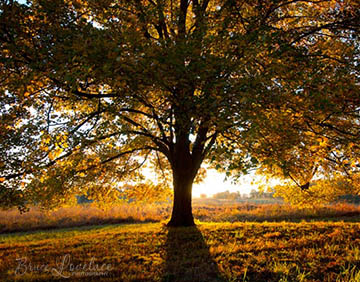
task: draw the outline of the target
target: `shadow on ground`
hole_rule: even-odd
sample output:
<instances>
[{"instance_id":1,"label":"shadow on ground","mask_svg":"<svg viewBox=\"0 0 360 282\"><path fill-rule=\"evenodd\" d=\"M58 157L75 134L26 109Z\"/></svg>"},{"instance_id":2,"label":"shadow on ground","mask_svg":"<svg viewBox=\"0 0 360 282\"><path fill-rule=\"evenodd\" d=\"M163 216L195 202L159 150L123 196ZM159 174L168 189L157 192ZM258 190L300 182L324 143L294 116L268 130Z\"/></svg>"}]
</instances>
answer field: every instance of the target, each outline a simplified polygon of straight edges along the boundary
<instances>
[{"instance_id":1,"label":"shadow on ground","mask_svg":"<svg viewBox=\"0 0 360 282\"><path fill-rule=\"evenodd\" d=\"M195 227L169 227L164 247L166 252L165 259L165 267L162 281L193 281L191 282L200 281L225 281L225 280L220 273L216 263L212 258L209 251L209 248L206 244L201 232Z\"/></svg>"}]
</instances>

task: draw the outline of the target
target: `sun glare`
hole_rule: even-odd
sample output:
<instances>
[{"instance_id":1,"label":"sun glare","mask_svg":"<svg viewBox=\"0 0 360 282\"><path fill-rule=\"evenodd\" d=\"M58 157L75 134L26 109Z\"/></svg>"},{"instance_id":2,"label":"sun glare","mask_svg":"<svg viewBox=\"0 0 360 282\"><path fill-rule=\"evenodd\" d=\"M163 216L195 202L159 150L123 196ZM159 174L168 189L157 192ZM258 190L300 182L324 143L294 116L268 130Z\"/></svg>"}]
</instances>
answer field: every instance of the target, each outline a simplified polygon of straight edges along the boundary
<instances>
[{"instance_id":1,"label":"sun glare","mask_svg":"<svg viewBox=\"0 0 360 282\"><path fill-rule=\"evenodd\" d=\"M257 176L249 175L242 177L240 182L236 184L232 184L230 180L225 182L225 175L220 173L215 170L210 170L210 168L207 172L207 176L202 183L196 184L193 185L193 197L200 197L201 194L205 194L208 198L219 192L222 192L228 190L231 192L235 192L238 191L242 194L249 194L252 189L257 189L257 186L252 183Z\"/></svg>"},{"instance_id":2,"label":"sun glare","mask_svg":"<svg viewBox=\"0 0 360 282\"><path fill-rule=\"evenodd\" d=\"M193 198L197 198L204 193L207 197L211 197L217 193L227 191L232 192L236 192L238 191L242 194L249 194L253 189L257 190L259 182L262 178L252 173L243 176L238 183L234 184L229 180L225 181L225 174L217 172L215 169L207 169L207 175L205 179L201 183L193 184L192 194ZM147 167L142 168L142 173L144 174L145 178L155 182L154 173L151 168Z\"/></svg>"}]
</instances>

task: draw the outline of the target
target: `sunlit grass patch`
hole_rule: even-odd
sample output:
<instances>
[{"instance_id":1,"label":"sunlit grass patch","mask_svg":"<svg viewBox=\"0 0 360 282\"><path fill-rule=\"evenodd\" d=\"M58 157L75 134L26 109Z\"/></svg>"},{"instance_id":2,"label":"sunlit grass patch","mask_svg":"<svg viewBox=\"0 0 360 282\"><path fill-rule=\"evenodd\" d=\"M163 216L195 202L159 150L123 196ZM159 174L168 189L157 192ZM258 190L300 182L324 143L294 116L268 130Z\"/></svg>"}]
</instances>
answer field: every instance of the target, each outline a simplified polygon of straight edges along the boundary
<instances>
[{"instance_id":1,"label":"sunlit grass patch","mask_svg":"<svg viewBox=\"0 0 360 282\"><path fill-rule=\"evenodd\" d=\"M70 281L76 279L84 281L98 280L121 281L145 280L150 281L359 281L360 257L360 223L303 222L299 223L256 223L201 223L195 228L167 228L161 223L132 224L60 229L51 231L39 231L8 234L0 236L0 250L3 255L0 260L0 277L4 277L4 281L12 281L16 279L37 280L42 279L47 280L57 278L56 273L39 269L30 271L29 267L25 273L16 272L20 258L26 258L35 268L45 264L51 269L58 269L59 263L66 255L74 267L92 262L99 265L110 265L110 271L91 273L86 269L90 276L82 277L79 272L71 271L68 264L64 271Z\"/></svg>"},{"instance_id":2,"label":"sunlit grass patch","mask_svg":"<svg viewBox=\"0 0 360 282\"><path fill-rule=\"evenodd\" d=\"M171 208L170 204L150 204L138 205L123 203L123 204L110 207L104 210L91 204L63 207L57 210L45 212L35 207L31 208L29 212L21 214L16 209L5 211L0 210L0 233L32 230L62 228L67 227L99 225L104 224L116 224L150 222L160 222L169 219ZM200 201L195 200L193 204L193 211L195 219L202 222L245 222L250 221L261 222L265 221L276 222L288 221L293 222L326 220L327 221L340 220L354 222L360 222L360 206L345 204L340 204L310 208L296 207L285 204L269 204L237 203L233 201L218 204L214 203L205 205Z\"/></svg>"}]
</instances>

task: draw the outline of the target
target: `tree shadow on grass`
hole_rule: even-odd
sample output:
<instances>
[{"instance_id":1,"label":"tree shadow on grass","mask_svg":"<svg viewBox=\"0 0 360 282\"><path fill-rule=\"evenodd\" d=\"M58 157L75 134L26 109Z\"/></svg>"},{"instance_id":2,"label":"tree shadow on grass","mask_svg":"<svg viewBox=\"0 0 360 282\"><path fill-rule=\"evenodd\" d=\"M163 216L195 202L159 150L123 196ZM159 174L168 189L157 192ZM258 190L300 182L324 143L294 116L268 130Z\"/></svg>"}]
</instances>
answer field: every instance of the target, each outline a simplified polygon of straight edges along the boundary
<instances>
[{"instance_id":1,"label":"tree shadow on grass","mask_svg":"<svg viewBox=\"0 0 360 282\"><path fill-rule=\"evenodd\" d=\"M206 244L201 232L195 227L168 227L167 238L165 244L166 257L165 258L165 268L162 281L193 281L191 282L200 281L225 281L225 280L220 273L216 263L212 258L209 251L209 248Z\"/></svg>"}]
</instances>

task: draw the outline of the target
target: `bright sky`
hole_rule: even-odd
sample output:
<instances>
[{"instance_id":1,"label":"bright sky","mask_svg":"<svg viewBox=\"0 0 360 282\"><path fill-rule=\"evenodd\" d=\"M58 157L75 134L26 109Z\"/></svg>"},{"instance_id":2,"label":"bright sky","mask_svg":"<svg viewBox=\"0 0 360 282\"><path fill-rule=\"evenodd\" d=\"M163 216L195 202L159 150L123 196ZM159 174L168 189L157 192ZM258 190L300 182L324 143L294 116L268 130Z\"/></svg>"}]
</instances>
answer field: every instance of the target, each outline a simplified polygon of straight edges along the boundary
<instances>
[{"instance_id":1,"label":"bright sky","mask_svg":"<svg viewBox=\"0 0 360 282\"><path fill-rule=\"evenodd\" d=\"M257 190L259 183L263 183L263 177L250 173L247 175L242 176L237 184L232 184L231 180L225 181L225 174L217 172L215 169L207 169L207 176L202 183L197 184L193 184L193 191L192 193L193 197L200 197L201 194L205 194L209 197L219 192L223 192L227 190L234 192L238 191L242 194L249 194L252 189ZM156 182L154 179L154 172L148 167L146 166L142 168L142 172L147 179Z\"/></svg>"},{"instance_id":2,"label":"bright sky","mask_svg":"<svg viewBox=\"0 0 360 282\"><path fill-rule=\"evenodd\" d=\"M193 185L193 197L198 197L202 194L206 194L207 196L211 196L216 193L221 192L228 190L231 192L235 192L238 191L242 194L249 194L252 189L257 189L257 184L251 184L251 182L259 178L251 174L242 177L239 183L235 184L237 185L232 184L230 180L225 182L225 174L218 173L216 170L207 170L207 177L202 183Z\"/></svg>"}]
</instances>

